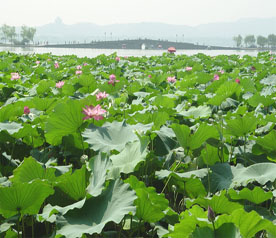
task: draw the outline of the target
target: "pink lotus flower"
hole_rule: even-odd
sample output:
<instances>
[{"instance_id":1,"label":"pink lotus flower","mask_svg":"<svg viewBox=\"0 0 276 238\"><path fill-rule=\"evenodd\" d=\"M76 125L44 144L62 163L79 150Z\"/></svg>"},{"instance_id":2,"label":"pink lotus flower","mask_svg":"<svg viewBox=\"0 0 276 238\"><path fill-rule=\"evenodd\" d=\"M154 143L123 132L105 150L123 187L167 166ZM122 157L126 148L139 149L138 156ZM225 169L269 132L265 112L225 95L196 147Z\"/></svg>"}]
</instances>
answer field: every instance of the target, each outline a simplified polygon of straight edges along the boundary
<instances>
[{"instance_id":1,"label":"pink lotus flower","mask_svg":"<svg viewBox=\"0 0 276 238\"><path fill-rule=\"evenodd\" d=\"M64 84L64 81L59 81L61 82L56 83L56 87L58 88L62 88Z\"/></svg>"},{"instance_id":2,"label":"pink lotus flower","mask_svg":"<svg viewBox=\"0 0 276 238\"><path fill-rule=\"evenodd\" d=\"M104 91L105 92L100 92L97 94L96 95L96 100L98 101L107 97L109 94L108 94Z\"/></svg>"},{"instance_id":3,"label":"pink lotus flower","mask_svg":"<svg viewBox=\"0 0 276 238\"><path fill-rule=\"evenodd\" d=\"M270 62L271 61L274 59L272 55L270 58Z\"/></svg>"},{"instance_id":4,"label":"pink lotus flower","mask_svg":"<svg viewBox=\"0 0 276 238\"><path fill-rule=\"evenodd\" d=\"M102 109L100 105L99 104L95 106L95 107L91 105L92 106L84 106L87 108L83 108L83 109L82 113L86 115L83 119L84 120L88 119L93 118L96 120L101 120L105 117L101 116L105 113L106 113L106 110Z\"/></svg>"},{"instance_id":5,"label":"pink lotus flower","mask_svg":"<svg viewBox=\"0 0 276 238\"><path fill-rule=\"evenodd\" d=\"M34 62L38 65L40 64L40 61L36 60L38 61Z\"/></svg>"},{"instance_id":6,"label":"pink lotus flower","mask_svg":"<svg viewBox=\"0 0 276 238\"><path fill-rule=\"evenodd\" d=\"M217 81L218 79L219 81L219 75L217 74L215 74L213 80Z\"/></svg>"},{"instance_id":7,"label":"pink lotus flower","mask_svg":"<svg viewBox=\"0 0 276 238\"><path fill-rule=\"evenodd\" d=\"M148 75L149 78L152 78L152 75Z\"/></svg>"},{"instance_id":8,"label":"pink lotus flower","mask_svg":"<svg viewBox=\"0 0 276 238\"><path fill-rule=\"evenodd\" d=\"M27 115L30 113L30 110L28 106L24 106L24 114Z\"/></svg>"},{"instance_id":9,"label":"pink lotus flower","mask_svg":"<svg viewBox=\"0 0 276 238\"><path fill-rule=\"evenodd\" d=\"M112 84L114 87L116 82L121 82L118 80L116 80L116 76L113 74L112 73L109 77L110 81L109 79L108 84Z\"/></svg>"},{"instance_id":10,"label":"pink lotus flower","mask_svg":"<svg viewBox=\"0 0 276 238\"><path fill-rule=\"evenodd\" d=\"M236 83L240 84L240 79L237 78L235 81Z\"/></svg>"},{"instance_id":11,"label":"pink lotus flower","mask_svg":"<svg viewBox=\"0 0 276 238\"><path fill-rule=\"evenodd\" d=\"M225 71L221 69L221 70L218 71L219 73L224 74Z\"/></svg>"},{"instance_id":12,"label":"pink lotus flower","mask_svg":"<svg viewBox=\"0 0 276 238\"><path fill-rule=\"evenodd\" d=\"M187 67L186 66L185 71L192 71L192 67Z\"/></svg>"},{"instance_id":13,"label":"pink lotus flower","mask_svg":"<svg viewBox=\"0 0 276 238\"><path fill-rule=\"evenodd\" d=\"M60 67L58 62L56 61L54 65L54 66L56 69Z\"/></svg>"},{"instance_id":14,"label":"pink lotus flower","mask_svg":"<svg viewBox=\"0 0 276 238\"><path fill-rule=\"evenodd\" d=\"M82 66L81 65L77 65L76 68L78 70L82 69Z\"/></svg>"},{"instance_id":15,"label":"pink lotus flower","mask_svg":"<svg viewBox=\"0 0 276 238\"><path fill-rule=\"evenodd\" d=\"M118 63L120 61L120 57L117 56L115 59Z\"/></svg>"},{"instance_id":16,"label":"pink lotus flower","mask_svg":"<svg viewBox=\"0 0 276 238\"><path fill-rule=\"evenodd\" d=\"M83 66L87 66L89 64L87 63L83 63Z\"/></svg>"},{"instance_id":17,"label":"pink lotus flower","mask_svg":"<svg viewBox=\"0 0 276 238\"><path fill-rule=\"evenodd\" d=\"M128 59L128 56L124 56L125 59Z\"/></svg>"},{"instance_id":18,"label":"pink lotus flower","mask_svg":"<svg viewBox=\"0 0 276 238\"><path fill-rule=\"evenodd\" d=\"M176 81L175 76L173 77L168 77L167 80L169 83L175 83Z\"/></svg>"},{"instance_id":19,"label":"pink lotus flower","mask_svg":"<svg viewBox=\"0 0 276 238\"><path fill-rule=\"evenodd\" d=\"M74 73L77 75L78 75L82 74L82 71L80 70L78 70Z\"/></svg>"},{"instance_id":20,"label":"pink lotus flower","mask_svg":"<svg viewBox=\"0 0 276 238\"><path fill-rule=\"evenodd\" d=\"M11 73L11 80L16 80L20 79L20 75L19 74L15 72L16 73Z\"/></svg>"}]
</instances>

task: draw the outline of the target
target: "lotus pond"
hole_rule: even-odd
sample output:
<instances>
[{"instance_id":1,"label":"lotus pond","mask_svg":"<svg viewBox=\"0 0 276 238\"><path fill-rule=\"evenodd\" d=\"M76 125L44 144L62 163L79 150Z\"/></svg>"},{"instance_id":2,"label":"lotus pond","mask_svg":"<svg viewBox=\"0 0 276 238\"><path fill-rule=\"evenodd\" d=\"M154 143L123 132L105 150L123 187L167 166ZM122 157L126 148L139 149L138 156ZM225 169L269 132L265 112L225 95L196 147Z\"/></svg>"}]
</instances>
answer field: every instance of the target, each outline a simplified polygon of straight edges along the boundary
<instances>
[{"instance_id":1,"label":"lotus pond","mask_svg":"<svg viewBox=\"0 0 276 238\"><path fill-rule=\"evenodd\" d=\"M232 55L221 55L214 57L198 54L193 56L166 54L161 56L120 58L115 53L109 56L101 55L94 58L79 58L75 56L56 56L48 54L19 55L0 51L0 237L69 237L158 237L227 238L276 237L276 57L267 52L259 53L257 57Z\"/></svg>"}]
</instances>

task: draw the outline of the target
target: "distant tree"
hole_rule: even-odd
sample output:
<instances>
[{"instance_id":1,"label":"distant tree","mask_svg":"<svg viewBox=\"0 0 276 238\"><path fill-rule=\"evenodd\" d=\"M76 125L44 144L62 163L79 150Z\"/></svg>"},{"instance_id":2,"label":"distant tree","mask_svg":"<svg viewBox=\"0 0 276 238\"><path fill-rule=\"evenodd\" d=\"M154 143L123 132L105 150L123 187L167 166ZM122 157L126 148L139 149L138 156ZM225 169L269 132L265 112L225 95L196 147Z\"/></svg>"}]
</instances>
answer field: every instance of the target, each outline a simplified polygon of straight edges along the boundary
<instances>
[{"instance_id":1,"label":"distant tree","mask_svg":"<svg viewBox=\"0 0 276 238\"><path fill-rule=\"evenodd\" d=\"M240 35L236 36L234 36L233 39L235 42L237 47L240 47L242 43L242 36Z\"/></svg>"},{"instance_id":2,"label":"distant tree","mask_svg":"<svg viewBox=\"0 0 276 238\"><path fill-rule=\"evenodd\" d=\"M248 35L244 38L244 42L247 47L250 46L248 47L253 47L256 41L255 36L253 35Z\"/></svg>"},{"instance_id":3,"label":"distant tree","mask_svg":"<svg viewBox=\"0 0 276 238\"><path fill-rule=\"evenodd\" d=\"M14 39L16 36L16 30L14 26L9 26L5 24L1 27L1 31L3 36L3 40L6 42L7 40L12 43Z\"/></svg>"},{"instance_id":4,"label":"distant tree","mask_svg":"<svg viewBox=\"0 0 276 238\"><path fill-rule=\"evenodd\" d=\"M266 37L260 35L257 37L257 43L260 47L264 47L266 44L267 46L268 40Z\"/></svg>"},{"instance_id":5,"label":"distant tree","mask_svg":"<svg viewBox=\"0 0 276 238\"><path fill-rule=\"evenodd\" d=\"M22 41L25 45L25 43L33 42L33 39L36 32L36 28L29 27L25 26L22 26L21 29L21 33Z\"/></svg>"},{"instance_id":6,"label":"distant tree","mask_svg":"<svg viewBox=\"0 0 276 238\"><path fill-rule=\"evenodd\" d=\"M273 48L275 48L276 46L276 35L274 34L270 34L270 36L269 34L267 38L268 42L268 45Z\"/></svg>"}]
</instances>

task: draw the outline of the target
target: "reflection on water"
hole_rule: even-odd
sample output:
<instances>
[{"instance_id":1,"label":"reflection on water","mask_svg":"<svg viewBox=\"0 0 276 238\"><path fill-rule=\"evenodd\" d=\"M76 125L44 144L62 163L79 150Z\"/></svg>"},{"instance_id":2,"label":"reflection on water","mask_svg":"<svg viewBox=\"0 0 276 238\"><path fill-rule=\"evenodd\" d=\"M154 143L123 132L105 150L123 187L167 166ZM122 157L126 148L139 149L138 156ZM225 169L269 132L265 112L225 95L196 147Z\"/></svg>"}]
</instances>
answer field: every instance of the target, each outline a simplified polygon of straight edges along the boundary
<instances>
[{"instance_id":1,"label":"reflection on water","mask_svg":"<svg viewBox=\"0 0 276 238\"><path fill-rule=\"evenodd\" d=\"M101 54L109 55L117 51L117 56L156 56L161 55L168 51L164 50L142 50L120 49L91 49L69 48L51 48L29 47L0 47L0 51L8 51L20 54L36 54L51 53L54 55L62 56L63 55L76 55L79 57L88 57L90 58L95 57ZM207 55L214 56L223 54L228 55L236 54L242 56L244 55L257 56L258 51L254 50L246 50L248 51L242 50L239 51L235 50L177 50L176 55L180 54L193 55L199 53L203 53Z\"/></svg>"}]
</instances>

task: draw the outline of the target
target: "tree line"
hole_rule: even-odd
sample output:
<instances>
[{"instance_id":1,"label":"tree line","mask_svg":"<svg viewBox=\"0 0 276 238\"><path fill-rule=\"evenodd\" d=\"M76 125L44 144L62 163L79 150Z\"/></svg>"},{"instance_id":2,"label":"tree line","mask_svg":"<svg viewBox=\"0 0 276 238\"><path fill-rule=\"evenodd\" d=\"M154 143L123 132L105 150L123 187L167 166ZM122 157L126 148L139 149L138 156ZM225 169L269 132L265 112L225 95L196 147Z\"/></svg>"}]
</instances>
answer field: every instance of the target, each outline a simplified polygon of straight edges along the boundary
<instances>
[{"instance_id":1,"label":"tree line","mask_svg":"<svg viewBox=\"0 0 276 238\"><path fill-rule=\"evenodd\" d=\"M256 45L262 48L265 47L276 48L276 36L275 34L271 34L266 37L260 35L256 37L253 35L248 35L243 38L241 35L235 36L234 35L233 39L237 47L241 47L243 46L253 48L257 47L256 46Z\"/></svg>"},{"instance_id":2,"label":"tree line","mask_svg":"<svg viewBox=\"0 0 276 238\"><path fill-rule=\"evenodd\" d=\"M24 26L25 25L21 26L20 32L19 35L16 31L16 27L14 26L10 26L5 24L0 27L0 39L6 43L17 44L23 44L23 45L27 44L31 42L33 43L35 32L36 34L36 28ZM21 38L21 39L18 38L22 37Z\"/></svg>"}]
</instances>

